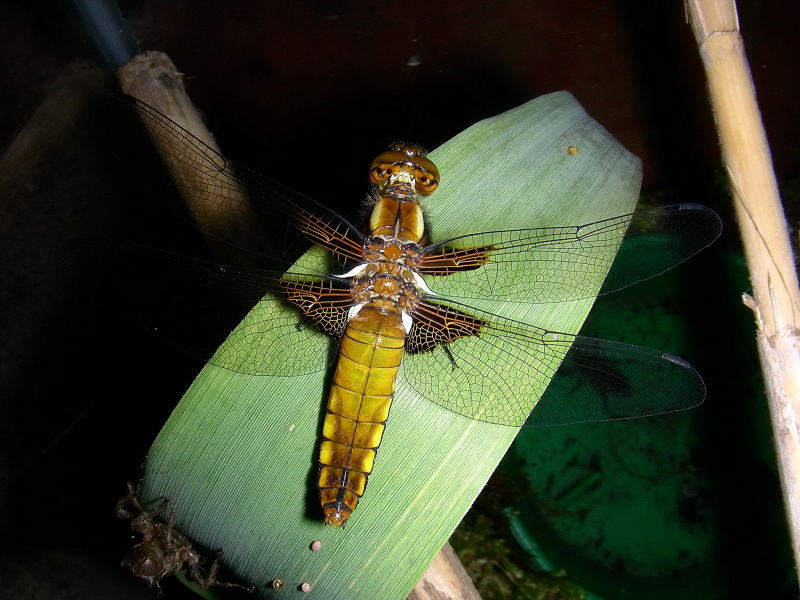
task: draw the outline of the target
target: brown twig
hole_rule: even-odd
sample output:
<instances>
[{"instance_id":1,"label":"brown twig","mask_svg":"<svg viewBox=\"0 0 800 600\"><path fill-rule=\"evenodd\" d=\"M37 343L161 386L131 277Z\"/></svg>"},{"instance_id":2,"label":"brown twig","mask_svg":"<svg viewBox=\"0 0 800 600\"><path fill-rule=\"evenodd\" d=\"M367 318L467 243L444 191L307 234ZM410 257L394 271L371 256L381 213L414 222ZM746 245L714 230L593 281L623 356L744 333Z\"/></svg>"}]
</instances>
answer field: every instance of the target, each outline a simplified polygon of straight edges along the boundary
<instances>
[{"instance_id":1,"label":"brown twig","mask_svg":"<svg viewBox=\"0 0 800 600\"><path fill-rule=\"evenodd\" d=\"M409 596L407 600L440 600L444 599L463 600L480 600L480 596L449 543L446 543L435 557Z\"/></svg>"},{"instance_id":2,"label":"brown twig","mask_svg":"<svg viewBox=\"0 0 800 600\"><path fill-rule=\"evenodd\" d=\"M235 264L246 262L240 255L240 251L223 241L246 239L248 248L259 251L267 246L264 236L253 213L249 199L236 191L236 184L223 187L230 196L224 199L218 191L220 174L205 180L195 172L188 175L182 172L186 167L185 161L177 161L173 158L186 149L172 147L181 140L175 136L166 136L145 123L162 157L182 195L186 207L218 260ZM186 91L181 74L166 54L154 50L137 55L119 70L118 78L122 91L154 108L182 127L219 154L220 152L213 134L208 130Z\"/></svg>"}]
</instances>

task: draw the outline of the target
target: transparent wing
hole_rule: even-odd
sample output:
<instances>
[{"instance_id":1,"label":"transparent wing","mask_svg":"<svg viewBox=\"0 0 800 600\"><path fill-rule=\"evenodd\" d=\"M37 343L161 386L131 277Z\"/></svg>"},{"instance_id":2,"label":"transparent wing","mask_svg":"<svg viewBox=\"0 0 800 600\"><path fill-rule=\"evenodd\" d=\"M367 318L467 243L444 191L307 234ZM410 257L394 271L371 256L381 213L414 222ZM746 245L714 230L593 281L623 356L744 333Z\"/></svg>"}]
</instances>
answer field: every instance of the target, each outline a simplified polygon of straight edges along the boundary
<instances>
[{"instance_id":1,"label":"transparent wing","mask_svg":"<svg viewBox=\"0 0 800 600\"><path fill-rule=\"evenodd\" d=\"M459 304L460 299L482 299L530 303L554 302L590 297L622 288L672 268L711 243L721 232L719 217L707 208L687 204L648 210L578 226L488 232L461 236L425 247L419 270L439 297L423 302L416 313L401 377L423 396L466 417L517 427L529 420L531 426L637 417L688 408L703 401L704 384L691 366L675 357L649 349L549 331ZM361 262L365 237L353 226L330 209L264 176L234 163L151 107L134 100L138 112L159 144L180 185L198 199L200 208L224 218L254 211L267 223L278 223L289 239L299 238L319 247L296 263L291 241L278 247L290 274L226 267L185 259L227 293L234 289L246 309L255 306L236 326L209 361L235 371L259 375L296 375L323 370L331 361L329 337L340 335L352 300L346 282L331 275L331 256L342 262ZM544 394L556 370L568 395ZM238 246L239 234L234 223L220 234L226 242ZM622 258L610 265L612 253L622 244Z\"/></svg>"},{"instance_id":2,"label":"transparent wing","mask_svg":"<svg viewBox=\"0 0 800 600\"><path fill-rule=\"evenodd\" d=\"M353 303L349 281L315 272L312 265L325 264L326 251L317 249L306 254L298 262L296 271L281 272L255 268L223 265L140 245L117 245L112 248L132 256L131 260L122 277L123 289L111 290L112 295L135 307L138 313L133 319L173 344L202 360L237 372L255 375L290 376L307 374L324 369L332 363L330 338L337 339L344 331L348 311Z\"/></svg>"},{"instance_id":3,"label":"transparent wing","mask_svg":"<svg viewBox=\"0 0 800 600\"><path fill-rule=\"evenodd\" d=\"M448 299L486 299L535 304L588 298L618 290L659 274L681 263L712 243L721 234L721 222L717 214L702 205L679 204L632 213L584 225L478 233L457 237L425 248L420 270L432 290ZM613 252L621 245L620 251L615 261Z\"/></svg>"},{"instance_id":4,"label":"transparent wing","mask_svg":"<svg viewBox=\"0 0 800 600\"><path fill-rule=\"evenodd\" d=\"M276 283L274 293L261 299L231 333L209 362L234 371L255 375L294 376L320 371L332 362L329 339L338 339L346 329L348 311L354 302L348 285L334 278L310 278L288 273ZM293 304L295 308L287 307L286 303ZM284 297L287 303L279 302Z\"/></svg>"},{"instance_id":5,"label":"transparent wing","mask_svg":"<svg viewBox=\"0 0 800 600\"><path fill-rule=\"evenodd\" d=\"M211 220L213 235L231 246L268 257L275 270L220 265L172 253L139 247L139 251L150 258L145 269L151 271L141 279L167 279L166 285L157 284L156 289L170 288L170 295L176 292L174 309L151 325L166 339L199 358L234 371L258 375L298 375L323 369L331 362L329 337L337 338L343 330L352 300L348 283L329 274L342 263L361 262L364 237L353 225L325 206L277 182L232 161L149 105L132 98L128 100L144 123L182 193L189 198L194 221ZM252 239L264 232L244 230L254 221L277 233L266 246Z\"/></svg>"},{"instance_id":6,"label":"transparent wing","mask_svg":"<svg viewBox=\"0 0 800 600\"><path fill-rule=\"evenodd\" d=\"M705 389L701 378L689 364L677 357L647 348L550 331L455 303L424 302L425 308L415 314L415 325L409 335L409 352L401 368L401 377L422 396L452 411L470 418L503 425L523 426L530 417L529 425L542 426L600 420L614 420L646 416L690 408L703 402ZM557 370L556 381L563 378L559 393L547 394L547 400L537 407Z\"/></svg>"},{"instance_id":7,"label":"transparent wing","mask_svg":"<svg viewBox=\"0 0 800 600\"><path fill-rule=\"evenodd\" d=\"M301 313L287 306L276 297L266 296L253 307L207 362L237 372L254 375L294 376L317 372L325 369L333 362L330 353L330 337L303 320Z\"/></svg>"},{"instance_id":8,"label":"transparent wing","mask_svg":"<svg viewBox=\"0 0 800 600\"><path fill-rule=\"evenodd\" d=\"M359 230L331 209L257 172L233 162L155 109L131 97L130 101L145 124L178 186L185 195L192 198L192 215L195 220L212 221L214 235L231 246L247 250L261 247L258 243L248 243L249 234L242 229L254 218L267 229L274 228L276 224L285 236L269 248L270 258L277 259L276 268L289 268L300 253L311 243L325 248L343 262L358 261L362 254L364 237Z\"/></svg>"}]
</instances>

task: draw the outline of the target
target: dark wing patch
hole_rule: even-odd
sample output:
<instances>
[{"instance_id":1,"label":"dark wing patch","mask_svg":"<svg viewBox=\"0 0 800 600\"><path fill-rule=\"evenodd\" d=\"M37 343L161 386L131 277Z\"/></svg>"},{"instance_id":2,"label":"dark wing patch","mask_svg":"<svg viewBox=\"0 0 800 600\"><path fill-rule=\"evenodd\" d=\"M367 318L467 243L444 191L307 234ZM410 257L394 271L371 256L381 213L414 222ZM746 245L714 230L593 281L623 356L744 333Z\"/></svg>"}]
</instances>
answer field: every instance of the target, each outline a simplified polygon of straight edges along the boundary
<instances>
[{"instance_id":1,"label":"dark wing patch","mask_svg":"<svg viewBox=\"0 0 800 600\"><path fill-rule=\"evenodd\" d=\"M488 262L490 253L494 248L490 245L473 248L453 248L445 247L426 253L420 258L419 273L423 275L438 276L443 276L462 271L467 271L477 269Z\"/></svg>"},{"instance_id":2,"label":"dark wing patch","mask_svg":"<svg viewBox=\"0 0 800 600\"><path fill-rule=\"evenodd\" d=\"M349 309L355 304L350 289L346 287L336 286L332 280L302 281L283 280L279 282L281 292L288 301L300 309L304 315L308 319L319 329L327 335L337 338L343 334L347 324L347 317Z\"/></svg>"},{"instance_id":3,"label":"dark wing patch","mask_svg":"<svg viewBox=\"0 0 800 600\"><path fill-rule=\"evenodd\" d=\"M412 314L413 324L406 342L407 352L416 353L430 351L440 344L447 344L461 337L477 335L486 322L480 319L450 307L422 301L418 305Z\"/></svg>"}]
</instances>

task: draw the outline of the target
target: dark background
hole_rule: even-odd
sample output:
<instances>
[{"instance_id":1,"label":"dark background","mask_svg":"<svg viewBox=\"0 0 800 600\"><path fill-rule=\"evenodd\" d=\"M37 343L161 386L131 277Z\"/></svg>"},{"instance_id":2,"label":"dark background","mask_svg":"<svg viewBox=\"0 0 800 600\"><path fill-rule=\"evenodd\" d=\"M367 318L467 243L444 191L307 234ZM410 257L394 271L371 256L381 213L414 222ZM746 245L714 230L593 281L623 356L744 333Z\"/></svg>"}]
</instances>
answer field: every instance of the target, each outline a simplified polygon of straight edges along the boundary
<instances>
[{"instance_id":1,"label":"dark background","mask_svg":"<svg viewBox=\"0 0 800 600\"><path fill-rule=\"evenodd\" d=\"M736 458L752 453L746 425L735 421L736 407L725 403L735 372L714 357L731 344L750 346L753 366L758 362L752 337L732 334L728 319L741 319L740 289L719 287L717 260L739 251L736 227L728 204L701 63L681 2L457 2L201 2L155 0L123 3L123 12L141 49L166 51L185 76L185 85L226 153L315 198L335 204L363 196L365 164L391 139L411 139L433 148L475 122L554 90L569 89L594 118L644 161L644 191L661 201L704 202L719 211L726 225L722 241L690 271L699 286L689 317L699 333L697 351L687 358L707 377L714 426L708 433L721 448L730 448L729 471L721 465L720 483L741 494L733 500L731 530L757 528L760 516L749 511L748 495L778 495L776 480L741 480L736 471ZM5 155L0 168L0 249L0 486L1 598L149 597L145 590L117 565L129 544L125 524L113 518L113 506L127 479L134 477L154 437L200 366L196 361L115 318L113 307L126 301L106 284L125 273L110 260L82 262L69 243L85 237L143 237L160 245L203 251L197 236L142 199L134 185L138 165L123 175L105 149L118 137L135 149L136 143L118 133L102 98L113 94L113 79L69 3L33 3L5 7L0 33L3 54L0 127ZM796 231L800 121L796 116L797 45L793 35L800 12L796 3L741 1L738 6L746 47L792 230Z\"/></svg>"}]
</instances>

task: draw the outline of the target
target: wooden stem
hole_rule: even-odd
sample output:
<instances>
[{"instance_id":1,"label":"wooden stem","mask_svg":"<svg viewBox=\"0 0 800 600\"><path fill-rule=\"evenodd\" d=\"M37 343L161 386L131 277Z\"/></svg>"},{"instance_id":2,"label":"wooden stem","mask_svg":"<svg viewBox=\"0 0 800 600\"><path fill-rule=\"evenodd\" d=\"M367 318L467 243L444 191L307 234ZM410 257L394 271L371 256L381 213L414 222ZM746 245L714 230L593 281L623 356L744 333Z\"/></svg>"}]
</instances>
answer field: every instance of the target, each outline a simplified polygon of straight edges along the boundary
<instances>
[{"instance_id":1,"label":"wooden stem","mask_svg":"<svg viewBox=\"0 0 800 600\"><path fill-rule=\"evenodd\" d=\"M757 342L766 384L785 505L796 565L800 566L800 340L798 336L798 319L800 315L800 294L787 227L772 166L770 153L758 107L733 0L688 0L688 12L706 72L712 108L716 121L753 289L753 297L745 296L745 302L754 312L757 325Z\"/></svg>"},{"instance_id":2,"label":"wooden stem","mask_svg":"<svg viewBox=\"0 0 800 600\"><path fill-rule=\"evenodd\" d=\"M449 543L446 543L435 557L408 597L408 600L441 600L445 599L458 600L480 600L480 596L474 586Z\"/></svg>"},{"instance_id":3,"label":"wooden stem","mask_svg":"<svg viewBox=\"0 0 800 600\"><path fill-rule=\"evenodd\" d=\"M229 202L220 195L219 173L216 180L209 179L204 182L195 173L185 176L181 170L186 168L185 162L172 158L183 150L173 146L179 139L171 136L166 137L151 129L150 134L183 197L184 202L196 225L204 235L210 248L218 260L233 264L248 263L247 256L223 240L247 240L246 247L254 250L265 251L267 243L250 206L250 201L242 193L234 192L236 185L224 186ZM220 152L213 134L209 131L190 99L183 84L183 77L167 55L161 52L151 51L137 55L118 71L118 79L123 92L148 104L182 127L215 151Z\"/></svg>"}]
</instances>

